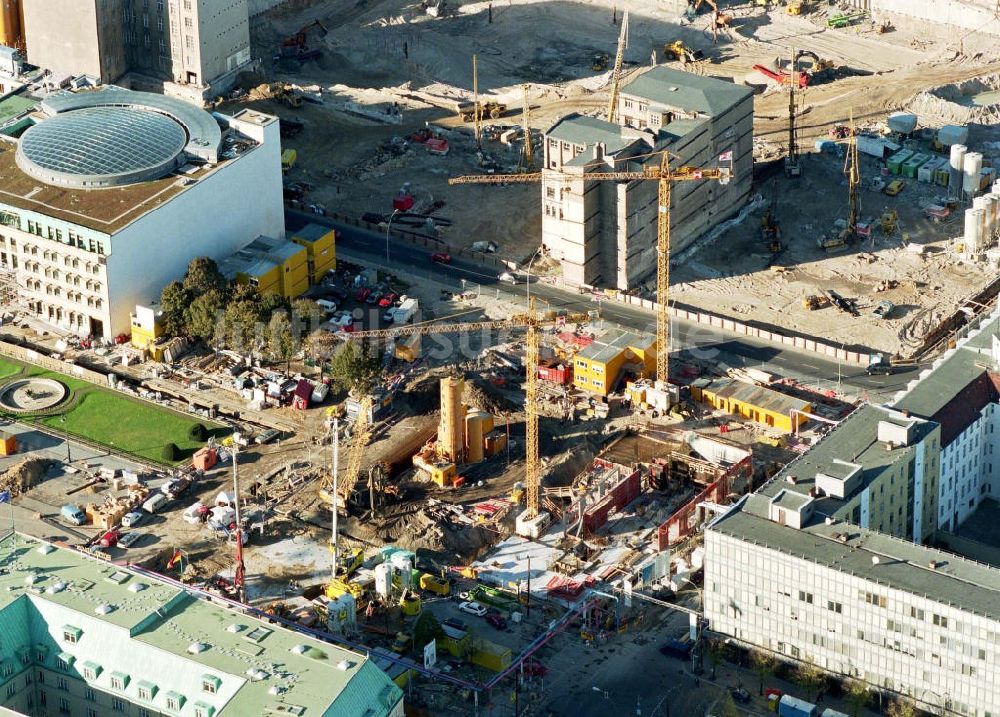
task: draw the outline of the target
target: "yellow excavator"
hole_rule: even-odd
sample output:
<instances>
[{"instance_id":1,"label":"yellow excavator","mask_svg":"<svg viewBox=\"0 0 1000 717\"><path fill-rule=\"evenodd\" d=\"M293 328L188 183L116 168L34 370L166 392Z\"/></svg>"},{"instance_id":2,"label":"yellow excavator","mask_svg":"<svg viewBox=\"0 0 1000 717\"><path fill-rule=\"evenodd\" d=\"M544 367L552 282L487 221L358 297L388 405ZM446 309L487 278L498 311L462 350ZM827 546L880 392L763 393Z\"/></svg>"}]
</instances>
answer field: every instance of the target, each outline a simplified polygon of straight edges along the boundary
<instances>
[{"instance_id":1,"label":"yellow excavator","mask_svg":"<svg viewBox=\"0 0 1000 717\"><path fill-rule=\"evenodd\" d=\"M665 59L668 61L679 61L686 65L704 59L704 53L700 50L690 48L681 40L676 40L673 42L665 45L663 49Z\"/></svg>"}]
</instances>

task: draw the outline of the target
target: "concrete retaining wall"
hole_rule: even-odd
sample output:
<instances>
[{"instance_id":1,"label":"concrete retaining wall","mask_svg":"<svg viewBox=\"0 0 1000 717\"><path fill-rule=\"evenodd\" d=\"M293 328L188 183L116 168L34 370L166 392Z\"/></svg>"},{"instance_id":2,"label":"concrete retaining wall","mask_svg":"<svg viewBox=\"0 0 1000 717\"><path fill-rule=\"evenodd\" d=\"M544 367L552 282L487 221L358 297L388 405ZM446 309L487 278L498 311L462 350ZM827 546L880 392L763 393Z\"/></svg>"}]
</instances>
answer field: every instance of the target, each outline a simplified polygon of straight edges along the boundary
<instances>
[{"instance_id":1,"label":"concrete retaining wall","mask_svg":"<svg viewBox=\"0 0 1000 717\"><path fill-rule=\"evenodd\" d=\"M994 22L995 3L978 0L849 0L852 6L874 12L883 12L965 29L973 30L992 35L1000 35L1000 22Z\"/></svg>"},{"instance_id":2,"label":"concrete retaining wall","mask_svg":"<svg viewBox=\"0 0 1000 717\"><path fill-rule=\"evenodd\" d=\"M724 330L774 344L820 355L831 360L836 360L851 364L867 366L870 361L871 354L865 352L849 351L836 346L830 345L809 337L791 336L748 325L738 321L708 313L689 310L683 307L670 306L670 317L676 318ZM651 310L656 310L656 302L629 295L604 293L605 298Z\"/></svg>"},{"instance_id":3,"label":"concrete retaining wall","mask_svg":"<svg viewBox=\"0 0 1000 717\"><path fill-rule=\"evenodd\" d=\"M104 386L108 386L107 375L93 371L78 365L54 359L32 349L0 341L0 354L29 364L84 380Z\"/></svg>"}]
</instances>

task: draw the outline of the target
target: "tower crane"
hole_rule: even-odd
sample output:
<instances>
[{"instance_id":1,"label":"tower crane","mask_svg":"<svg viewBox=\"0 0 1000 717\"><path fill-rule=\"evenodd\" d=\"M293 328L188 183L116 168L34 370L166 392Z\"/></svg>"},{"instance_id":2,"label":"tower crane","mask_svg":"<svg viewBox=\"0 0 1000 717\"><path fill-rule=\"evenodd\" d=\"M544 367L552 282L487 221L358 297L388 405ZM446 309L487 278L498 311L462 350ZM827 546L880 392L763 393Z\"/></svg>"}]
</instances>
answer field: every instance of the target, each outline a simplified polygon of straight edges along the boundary
<instances>
[{"instance_id":1,"label":"tower crane","mask_svg":"<svg viewBox=\"0 0 1000 717\"><path fill-rule=\"evenodd\" d=\"M616 53L615 61L612 72L612 83L608 111L608 122L615 123L617 119L618 98L621 80L624 52L627 44L628 28L628 13L626 10L623 15Z\"/></svg>"},{"instance_id":2,"label":"tower crane","mask_svg":"<svg viewBox=\"0 0 1000 717\"><path fill-rule=\"evenodd\" d=\"M657 258L657 386L664 391L668 386L669 368L669 311L668 307L669 275L671 186L674 182L689 181L715 180L722 184L728 183L732 174L731 168L702 168L687 166L671 169L668 152L663 150L658 166L645 166L642 171L591 172L580 175L572 175L552 170L543 172L507 175L502 174L462 176L449 179L449 184L487 184L532 183L545 180L580 181L626 181L649 180L658 181Z\"/></svg>"},{"instance_id":3,"label":"tower crane","mask_svg":"<svg viewBox=\"0 0 1000 717\"><path fill-rule=\"evenodd\" d=\"M319 491L320 498L330 506L331 510L346 509L347 502L352 494L360 473L364 450L370 439L371 427L369 420L369 415L372 405L371 397L366 397L361 401L352 431L353 437L346 470L342 475L336 476L337 484L335 494L333 486L333 475Z\"/></svg>"},{"instance_id":4,"label":"tower crane","mask_svg":"<svg viewBox=\"0 0 1000 717\"><path fill-rule=\"evenodd\" d=\"M526 328L525 379L525 420L526 432L525 481L527 498L526 509L519 518L519 522L536 520L539 515L539 501L540 471L538 424L538 369L540 338L539 329L595 319L597 314L575 314L563 316L538 316L533 298L529 303L527 313L513 316L509 319L443 324L424 324L328 335L332 341L340 337L347 340L360 340L370 338L393 338L399 336L425 335L447 332L519 328ZM358 468L360 468L360 451L358 451ZM351 462L346 477L350 478Z\"/></svg>"}]
</instances>

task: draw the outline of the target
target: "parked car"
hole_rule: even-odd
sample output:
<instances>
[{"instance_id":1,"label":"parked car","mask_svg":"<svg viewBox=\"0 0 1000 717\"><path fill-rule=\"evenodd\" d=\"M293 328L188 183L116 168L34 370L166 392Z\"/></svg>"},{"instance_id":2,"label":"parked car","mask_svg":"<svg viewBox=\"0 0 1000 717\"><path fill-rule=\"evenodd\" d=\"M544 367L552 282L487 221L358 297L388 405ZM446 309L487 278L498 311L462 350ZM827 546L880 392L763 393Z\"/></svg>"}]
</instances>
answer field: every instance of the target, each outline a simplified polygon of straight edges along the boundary
<instances>
[{"instance_id":1,"label":"parked car","mask_svg":"<svg viewBox=\"0 0 1000 717\"><path fill-rule=\"evenodd\" d=\"M435 252L430 255L430 260L435 263L450 264L452 259L449 253L443 252Z\"/></svg>"},{"instance_id":2,"label":"parked car","mask_svg":"<svg viewBox=\"0 0 1000 717\"><path fill-rule=\"evenodd\" d=\"M503 630L507 628L506 620L498 613L490 613L486 615L486 620L490 625L499 630Z\"/></svg>"},{"instance_id":3,"label":"parked car","mask_svg":"<svg viewBox=\"0 0 1000 717\"><path fill-rule=\"evenodd\" d=\"M375 305L379 303L382 297L382 293L378 291L371 292L365 300L365 303L371 305Z\"/></svg>"},{"instance_id":4,"label":"parked car","mask_svg":"<svg viewBox=\"0 0 1000 717\"><path fill-rule=\"evenodd\" d=\"M488 613L487 608L478 603L473 601L474 602L462 602L459 606L459 610L471 614L482 617Z\"/></svg>"},{"instance_id":5,"label":"parked car","mask_svg":"<svg viewBox=\"0 0 1000 717\"><path fill-rule=\"evenodd\" d=\"M315 302L325 313L334 313L337 309L337 303L334 301L326 299L320 299Z\"/></svg>"},{"instance_id":6,"label":"parked car","mask_svg":"<svg viewBox=\"0 0 1000 717\"><path fill-rule=\"evenodd\" d=\"M69 504L62 506L60 513L61 517L68 522L74 525L83 525L87 523L87 517L84 511L76 505Z\"/></svg>"},{"instance_id":7,"label":"parked car","mask_svg":"<svg viewBox=\"0 0 1000 717\"><path fill-rule=\"evenodd\" d=\"M348 293L342 289L336 287L332 287L327 289L326 293L331 296L335 300L339 302L343 301L348 297Z\"/></svg>"},{"instance_id":8,"label":"parked car","mask_svg":"<svg viewBox=\"0 0 1000 717\"><path fill-rule=\"evenodd\" d=\"M463 621L456 618L445 618L441 623L441 624L455 629L464 631L468 629L467 624Z\"/></svg>"},{"instance_id":9,"label":"parked car","mask_svg":"<svg viewBox=\"0 0 1000 717\"><path fill-rule=\"evenodd\" d=\"M161 492L150 497L142 504L142 508L149 513L154 514L165 508L169 502L169 498Z\"/></svg>"},{"instance_id":10,"label":"parked car","mask_svg":"<svg viewBox=\"0 0 1000 717\"><path fill-rule=\"evenodd\" d=\"M730 693L734 701L741 703L745 703L750 702L751 696L748 690L743 687L737 687L732 689Z\"/></svg>"},{"instance_id":11,"label":"parked car","mask_svg":"<svg viewBox=\"0 0 1000 717\"><path fill-rule=\"evenodd\" d=\"M899 194L905 186L905 181L896 179L892 181L888 184L884 190L884 193L890 196L895 196Z\"/></svg>"},{"instance_id":12,"label":"parked car","mask_svg":"<svg viewBox=\"0 0 1000 717\"><path fill-rule=\"evenodd\" d=\"M132 511L123 516L121 523L122 527L127 528L135 527L141 524L145 521L147 514L141 511Z\"/></svg>"},{"instance_id":13,"label":"parked car","mask_svg":"<svg viewBox=\"0 0 1000 717\"><path fill-rule=\"evenodd\" d=\"M183 516L183 520L190 524L196 525L205 521L210 511L209 507L200 502L197 502L185 509Z\"/></svg>"},{"instance_id":14,"label":"parked car","mask_svg":"<svg viewBox=\"0 0 1000 717\"><path fill-rule=\"evenodd\" d=\"M107 549L117 546L121 534L116 530L112 529L104 533L99 540L100 547Z\"/></svg>"},{"instance_id":15,"label":"parked car","mask_svg":"<svg viewBox=\"0 0 1000 717\"><path fill-rule=\"evenodd\" d=\"M548 673L548 668L536 661L532 660L528 660L523 663L523 674L534 677L543 677Z\"/></svg>"},{"instance_id":16,"label":"parked car","mask_svg":"<svg viewBox=\"0 0 1000 717\"><path fill-rule=\"evenodd\" d=\"M372 289L367 287L363 287L356 292L354 297L356 301L361 302L365 301L369 296L372 292Z\"/></svg>"},{"instance_id":17,"label":"parked car","mask_svg":"<svg viewBox=\"0 0 1000 717\"><path fill-rule=\"evenodd\" d=\"M379 306L383 308L387 308L393 306L398 296L395 292L389 291L383 295L379 301Z\"/></svg>"},{"instance_id":18,"label":"parked car","mask_svg":"<svg viewBox=\"0 0 1000 717\"><path fill-rule=\"evenodd\" d=\"M119 538L118 543L118 547L125 548L131 548L143 538L147 534L141 531L130 531Z\"/></svg>"}]
</instances>

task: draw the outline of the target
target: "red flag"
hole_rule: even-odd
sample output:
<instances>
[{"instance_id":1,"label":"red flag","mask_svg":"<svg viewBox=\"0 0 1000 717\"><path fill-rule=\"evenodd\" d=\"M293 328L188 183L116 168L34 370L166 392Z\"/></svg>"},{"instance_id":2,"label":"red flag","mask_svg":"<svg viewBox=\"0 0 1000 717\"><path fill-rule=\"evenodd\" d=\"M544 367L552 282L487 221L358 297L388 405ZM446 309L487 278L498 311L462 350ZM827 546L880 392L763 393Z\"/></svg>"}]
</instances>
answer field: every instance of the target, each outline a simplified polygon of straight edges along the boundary
<instances>
[{"instance_id":1,"label":"red flag","mask_svg":"<svg viewBox=\"0 0 1000 717\"><path fill-rule=\"evenodd\" d=\"M174 567L174 565L180 561L182 557L182 551L179 549L175 549L174 553L166 565L167 569L170 569Z\"/></svg>"}]
</instances>

